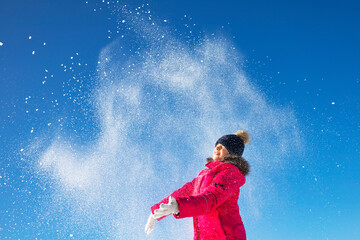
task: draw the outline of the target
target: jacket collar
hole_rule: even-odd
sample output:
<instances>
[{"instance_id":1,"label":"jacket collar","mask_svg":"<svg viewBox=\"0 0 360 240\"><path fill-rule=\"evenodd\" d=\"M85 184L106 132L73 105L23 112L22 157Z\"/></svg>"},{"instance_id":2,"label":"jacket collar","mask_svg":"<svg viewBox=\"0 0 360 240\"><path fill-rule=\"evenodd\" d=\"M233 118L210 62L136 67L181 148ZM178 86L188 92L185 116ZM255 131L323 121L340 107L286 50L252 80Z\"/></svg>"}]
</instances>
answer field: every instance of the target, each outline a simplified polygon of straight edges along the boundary
<instances>
[{"instance_id":1,"label":"jacket collar","mask_svg":"<svg viewBox=\"0 0 360 240\"><path fill-rule=\"evenodd\" d=\"M219 161L210 161L212 162L208 162L208 163L204 165L207 167L210 169L211 169L221 164L223 164L223 162Z\"/></svg>"}]
</instances>

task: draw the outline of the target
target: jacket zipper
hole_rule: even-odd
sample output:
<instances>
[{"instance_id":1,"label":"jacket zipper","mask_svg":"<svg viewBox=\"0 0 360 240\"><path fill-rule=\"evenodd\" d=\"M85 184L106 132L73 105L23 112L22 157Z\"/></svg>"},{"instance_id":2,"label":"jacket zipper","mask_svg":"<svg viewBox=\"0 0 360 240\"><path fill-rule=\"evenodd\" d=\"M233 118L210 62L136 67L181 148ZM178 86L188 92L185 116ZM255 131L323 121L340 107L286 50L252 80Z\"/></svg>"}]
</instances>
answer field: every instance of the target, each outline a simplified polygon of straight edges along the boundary
<instances>
[{"instance_id":1,"label":"jacket zipper","mask_svg":"<svg viewBox=\"0 0 360 240\"><path fill-rule=\"evenodd\" d=\"M195 226L196 228L197 240L200 240L200 234L198 226L198 217L195 217L195 222L196 222Z\"/></svg>"}]
</instances>

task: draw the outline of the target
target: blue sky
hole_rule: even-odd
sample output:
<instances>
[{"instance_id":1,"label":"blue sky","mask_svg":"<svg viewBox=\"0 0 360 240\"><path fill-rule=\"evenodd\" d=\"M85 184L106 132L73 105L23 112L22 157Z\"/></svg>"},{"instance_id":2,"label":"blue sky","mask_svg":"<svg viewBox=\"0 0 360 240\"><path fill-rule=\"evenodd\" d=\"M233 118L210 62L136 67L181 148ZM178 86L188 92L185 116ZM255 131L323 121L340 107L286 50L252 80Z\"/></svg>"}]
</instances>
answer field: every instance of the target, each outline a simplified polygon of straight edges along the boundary
<instances>
[{"instance_id":1,"label":"blue sky","mask_svg":"<svg viewBox=\"0 0 360 240\"><path fill-rule=\"evenodd\" d=\"M151 205L194 177L203 167L203 159L211 154L213 142L222 135L244 128L249 130L253 140L244 154L253 168L242 191L239 204L249 239L360 239L359 223L360 181L359 175L360 85L360 32L359 1L304 1L300 2L278 1L184 1L180 2L158 1L29 1L2 1L0 11L0 140L2 147L0 151L0 237L4 239L131 239L191 238L191 221L167 218L158 223L153 234L145 237L143 229ZM130 206L137 210L135 214L126 211Z\"/></svg>"}]
</instances>

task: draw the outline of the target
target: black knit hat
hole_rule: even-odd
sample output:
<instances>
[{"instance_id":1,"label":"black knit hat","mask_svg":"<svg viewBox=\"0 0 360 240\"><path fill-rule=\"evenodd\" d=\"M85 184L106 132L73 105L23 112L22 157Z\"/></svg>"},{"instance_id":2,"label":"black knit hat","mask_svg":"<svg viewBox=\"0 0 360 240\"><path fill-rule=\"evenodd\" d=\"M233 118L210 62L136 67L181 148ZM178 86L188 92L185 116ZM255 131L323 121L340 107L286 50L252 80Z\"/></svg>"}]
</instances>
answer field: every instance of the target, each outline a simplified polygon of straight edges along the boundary
<instances>
[{"instance_id":1,"label":"black knit hat","mask_svg":"<svg viewBox=\"0 0 360 240\"><path fill-rule=\"evenodd\" d=\"M215 147L219 144L223 145L228 151L230 154L231 155L239 156L241 157L243 153L245 145L243 140L238 136L234 134L228 134L230 135L225 135L218 139L215 145Z\"/></svg>"}]
</instances>

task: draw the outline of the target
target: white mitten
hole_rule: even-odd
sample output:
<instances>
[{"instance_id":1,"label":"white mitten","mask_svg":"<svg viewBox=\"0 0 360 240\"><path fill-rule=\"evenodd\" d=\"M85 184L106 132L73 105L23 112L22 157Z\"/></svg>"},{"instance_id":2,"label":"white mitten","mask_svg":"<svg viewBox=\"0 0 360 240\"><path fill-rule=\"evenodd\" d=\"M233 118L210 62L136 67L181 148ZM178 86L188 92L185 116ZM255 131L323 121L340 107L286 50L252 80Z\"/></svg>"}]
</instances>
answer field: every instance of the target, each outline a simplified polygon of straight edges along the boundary
<instances>
[{"instance_id":1,"label":"white mitten","mask_svg":"<svg viewBox=\"0 0 360 240\"><path fill-rule=\"evenodd\" d=\"M154 219L156 219L160 218L164 216L166 216L173 213L178 214L179 212L178 208L178 204L175 198L171 196L170 195L168 204L161 204L159 209L156 209L154 212L154 216L153 214Z\"/></svg>"},{"instance_id":2,"label":"white mitten","mask_svg":"<svg viewBox=\"0 0 360 240\"><path fill-rule=\"evenodd\" d=\"M148 220L146 224L145 229L146 234L149 234L154 230L156 221L153 215L154 214L150 214Z\"/></svg>"}]
</instances>

